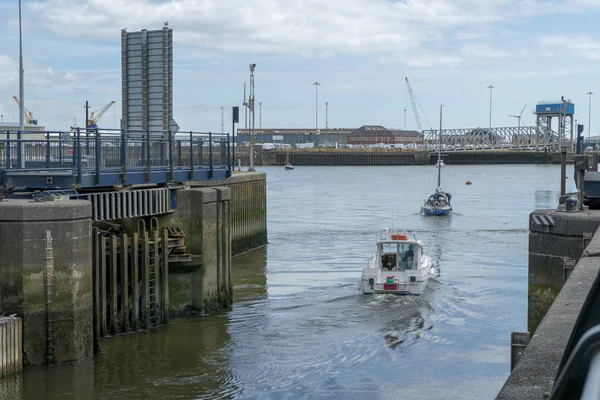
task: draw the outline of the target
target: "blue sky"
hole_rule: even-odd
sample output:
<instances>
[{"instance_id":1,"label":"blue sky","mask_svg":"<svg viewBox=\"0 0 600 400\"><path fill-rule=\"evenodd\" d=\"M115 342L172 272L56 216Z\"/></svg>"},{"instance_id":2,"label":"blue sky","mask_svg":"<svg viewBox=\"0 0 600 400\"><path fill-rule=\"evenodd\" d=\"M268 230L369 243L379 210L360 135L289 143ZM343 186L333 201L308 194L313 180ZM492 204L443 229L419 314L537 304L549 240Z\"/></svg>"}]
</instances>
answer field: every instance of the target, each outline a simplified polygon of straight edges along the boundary
<instances>
[{"instance_id":1,"label":"blue sky","mask_svg":"<svg viewBox=\"0 0 600 400\"><path fill-rule=\"evenodd\" d=\"M40 0L23 2L23 20L26 105L47 129L69 129L75 117L81 126L85 118L84 104L87 99L94 110L114 99L117 103L98 124L106 129L118 126L120 117L120 30L160 29L167 19L174 35L174 117L183 130L221 131L221 106L225 106L225 130L229 127L231 105L241 105L249 63L255 62L256 102L262 101L262 128L312 128L315 124L315 81L319 81L319 127L325 127L325 101L329 102L329 127L357 127L364 124L379 124L392 128L416 129L414 114L405 88L406 75L431 126L437 128L439 104L444 104L444 128L463 128L489 125L489 85L493 85L492 126L516 126L516 120L507 114L518 114L525 105L524 124L534 124L533 108L538 101L559 99L561 95L574 100L577 122L588 124L588 91L600 94L598 82L600 54L600 31L595 27L600 17L600 0L257 0L250 2L243 0ZM0 0L0 101L0 111L5 121L18 119L18 110L11 97L18 94L18 0ZM596 95L592 97L592 133L600 132L600 119L594 120ZM419 109L423 129L430 128Z\"/></svg>"}]
</instances>

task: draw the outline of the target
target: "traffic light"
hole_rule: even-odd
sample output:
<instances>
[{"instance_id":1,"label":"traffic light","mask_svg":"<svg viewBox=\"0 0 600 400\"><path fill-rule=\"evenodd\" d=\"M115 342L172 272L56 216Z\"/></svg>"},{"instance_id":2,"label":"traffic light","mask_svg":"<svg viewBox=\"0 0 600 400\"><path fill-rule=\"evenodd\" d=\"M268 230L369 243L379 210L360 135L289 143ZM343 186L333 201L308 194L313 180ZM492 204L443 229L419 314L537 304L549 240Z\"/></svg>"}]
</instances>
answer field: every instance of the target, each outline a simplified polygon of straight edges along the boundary
<instances>
[{"instance_id":1,"label":"traffic light","mask_svg":"<svg viewBox=\"0 0 600 400\"><path fill-rule=\"evenodd\" d=\"M583 133L584 129L584 125L582 124L578 124L577 126L577 130L578 134L579 134Z\"/></svg>"}]
</instances>

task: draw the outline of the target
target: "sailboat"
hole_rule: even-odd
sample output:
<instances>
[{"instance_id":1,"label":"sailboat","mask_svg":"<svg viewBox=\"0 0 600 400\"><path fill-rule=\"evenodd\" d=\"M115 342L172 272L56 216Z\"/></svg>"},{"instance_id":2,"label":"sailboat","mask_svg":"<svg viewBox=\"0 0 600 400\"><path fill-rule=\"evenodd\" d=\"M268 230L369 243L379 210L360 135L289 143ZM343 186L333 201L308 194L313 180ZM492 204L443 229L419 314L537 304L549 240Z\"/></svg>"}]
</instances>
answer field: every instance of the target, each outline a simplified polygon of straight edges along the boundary
<instances>
[{"instance_id":1,"label":"sailboat","mask_svg":"<svg viewBox=\"0 0 600 400\"><path fill-rule=\"evenodd\" d=\"M441 187L441 171L442 163L441 159L442 127L442 106L440 106L440 129L438 137L438 161L437 166L438 170L437 181L437 185L435 191L426 201L420 211L425 215L449 215L452 211L452 207L450 202L451 198L450 193L445 193Z\"/></svg>"},{"instance_id":2,"label":"sailboat","mask_svg":"<svg viewBox=\"0 0 600 400\"><path fill-rule=\"evenodd\" d=\"M291 164L289 160L289 152L286 152L286 156L284 168L286 170L293 170L294 168Z\"/></svg>"}]
</instances>

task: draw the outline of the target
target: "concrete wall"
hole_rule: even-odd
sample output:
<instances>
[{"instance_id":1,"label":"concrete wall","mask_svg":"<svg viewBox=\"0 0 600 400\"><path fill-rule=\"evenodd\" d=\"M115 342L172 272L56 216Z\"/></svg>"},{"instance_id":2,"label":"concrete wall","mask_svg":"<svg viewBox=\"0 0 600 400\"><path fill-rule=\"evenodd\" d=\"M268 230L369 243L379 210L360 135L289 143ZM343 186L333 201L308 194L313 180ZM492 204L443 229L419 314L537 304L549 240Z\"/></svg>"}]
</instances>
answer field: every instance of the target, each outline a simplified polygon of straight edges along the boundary
<instances>
[{"instance_id":1,"label":"concrete wall","mask_svg":"<svg viewBox=\"0 0 600 400\"><path fill-rule=\"evenodd\" d=\"M266 174L262 172L235 172L232 177L226 180L187 183L192 187L227 187L231 189L231 218L232 256L263 245L267 244L267 209Z\"/></svg>"},{"instance_id":2,"label":"concrete wall","mask_svg":"<svg viewBox=\"0 0 600 400\"><path fill-rule=\"evenodd\" d=\"M594 233L600 225L600 212L595 211L583 212L565 212L553 210L536 210L529 216L529 256L528 297L528 331L533 335L544 316L558 294L573 268L581 256L586 246Z\"/></svg>"},{"instance_id":3,"label":"concrete wall","mask_svg":"<svg viewBox=\"0 0 600 400\"><path fill-rule=\"evenodd\" d=\"M53 348L54 364L81 359L92 355L92 270L91 203L87 201L36 202L12 199L0 203L0 314L10 315L15 314L23 319L23 360L25 365L36 365L46 363L47 359L46 276L46 231L51 231L53 252L53 280L51 310L52 329L50 344Z\"/></svg>"},{"instance_id":4,"label":"concrete wall","mask_svg":"<svg viewBox=\"0 0 600 400\"><path fill-rule=\"evenodd\" d=\"M183 189L178 192L178 203L175 213L159 217L159 226L178 226L186 233L185 244L187 253L192 254L192 263L169 263L169 304L171 313L178 314L189 312L209 313L230 305L232 300L230 277L231 255L231 233L230 229L231 219L231 190L225 186L215 188L193 188Z\"/></svg>"},{"instance_id":5,"label":"concrete wall","mask_svg":"<svg viewBox=\"0 0 600 400\"><path fill-rule=\"evenodd\" d=\"M497 397L502 400L513 400L550 398L550 394L562 359L566 350L573 345L573 337L578 320L582 311L589 302L589 296L595 289L600 269L600 232L596 231L591 241L581 256L578 262L549 308L544 314L530 341ZM565 231L567 225L571 227L569 232L576 233L580 225L589 226L599 219L600 212L585 212L583 213L561 213L555 220L558 231ZM564 248L574 238L567 236L555 236L553 244L560 248ZM546 250L551 251L551 247Z\"/></svg>"}]
</instances>

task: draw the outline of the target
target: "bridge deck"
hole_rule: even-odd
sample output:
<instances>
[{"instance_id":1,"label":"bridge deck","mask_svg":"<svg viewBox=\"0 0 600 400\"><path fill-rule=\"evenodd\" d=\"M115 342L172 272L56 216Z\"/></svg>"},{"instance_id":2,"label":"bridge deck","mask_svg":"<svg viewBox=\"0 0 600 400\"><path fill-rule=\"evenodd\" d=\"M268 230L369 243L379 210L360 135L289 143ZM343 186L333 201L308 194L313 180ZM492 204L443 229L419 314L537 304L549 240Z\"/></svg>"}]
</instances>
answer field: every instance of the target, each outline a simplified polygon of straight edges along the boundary
<instances>
[{"instance_id":1,"label":"bridge deck","mask_svg":"<svg viewBox=\"0 0 600 400\"><path fill-rule=\"evenodd\" d=\"M3 132L0 137L0 185L9 190L52 189L85 189L146 184L164 184L200 180L225 179L231 175L231 145L229 135L193 132L175 135L167 132L154 132L88 131L82 130L78 132Z\"/></svg>"}]
</instances>

